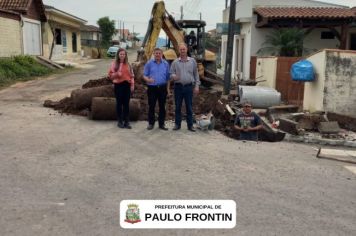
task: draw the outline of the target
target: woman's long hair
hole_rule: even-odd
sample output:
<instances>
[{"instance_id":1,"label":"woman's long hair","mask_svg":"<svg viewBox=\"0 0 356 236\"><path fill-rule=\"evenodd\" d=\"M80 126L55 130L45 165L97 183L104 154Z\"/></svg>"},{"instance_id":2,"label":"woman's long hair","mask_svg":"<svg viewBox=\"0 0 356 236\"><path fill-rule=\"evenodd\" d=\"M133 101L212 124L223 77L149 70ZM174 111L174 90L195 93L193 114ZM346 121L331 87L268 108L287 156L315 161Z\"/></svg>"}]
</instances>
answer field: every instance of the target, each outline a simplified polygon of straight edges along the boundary
<instances>
[{"instance_id":1,"label":"woman's long hair","mask_svg":"<svg viewBox=\"0 0 356 236\"><path fill-rule=\"evenodd\" d=\"M125 53L125 58L123 62L125 64L129 63L128 62L128 60L127 51L125 49L121 48L117 51L115 61L116 62L115 65L115 70L117 71L119 69L120 61L119 53L122 51L126 52Z\"/></svg>"}]
</instances>

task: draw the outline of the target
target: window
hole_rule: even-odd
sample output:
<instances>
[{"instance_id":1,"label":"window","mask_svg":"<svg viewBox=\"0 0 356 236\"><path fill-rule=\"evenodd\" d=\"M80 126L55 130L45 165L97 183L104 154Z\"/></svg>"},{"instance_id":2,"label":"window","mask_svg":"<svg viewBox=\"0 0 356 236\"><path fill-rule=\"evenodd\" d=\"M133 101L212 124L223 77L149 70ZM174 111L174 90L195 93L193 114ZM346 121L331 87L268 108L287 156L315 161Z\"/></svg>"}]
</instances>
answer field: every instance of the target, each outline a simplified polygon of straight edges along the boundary
<instances>
[{"instance_id":1,"label":"window","mask_svg":"<svg viewBox=\"0 0 356 236\"><path fill-rule=\"evenodd\" d=\"M62 44L61 29L56 28L55 31L55 41L57 45L61 45Z\"/></svg>"},{"instance_id":2,"label":"window","mask_svg":"<svg viewBox=\"0 0 356 236\"><path fill-rule=\"evenodd\" d=\"M334 39L335 37L336 36L332 33L334 32L324 31L322 32L321 33L321 39Z\"/></svg>"}]
</instances>

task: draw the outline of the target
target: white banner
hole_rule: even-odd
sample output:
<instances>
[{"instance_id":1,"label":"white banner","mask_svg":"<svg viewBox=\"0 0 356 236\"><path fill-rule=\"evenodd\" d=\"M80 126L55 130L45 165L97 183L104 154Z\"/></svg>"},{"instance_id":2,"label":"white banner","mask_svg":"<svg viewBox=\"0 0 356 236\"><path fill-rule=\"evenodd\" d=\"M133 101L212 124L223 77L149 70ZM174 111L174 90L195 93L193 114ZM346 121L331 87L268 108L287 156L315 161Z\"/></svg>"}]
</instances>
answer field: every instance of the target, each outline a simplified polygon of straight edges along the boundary
<instances>
[{"instance_id":1,"label":"white banner","mask_svg":"<svg viewBox=\"0 0 356 236\"><path fill-rule=\"evenodd\" d=\"M236 224L236 203L232 200L123 200L120 204L120 224L122 228L234 228Z\"/></svg>"}]
</instances>

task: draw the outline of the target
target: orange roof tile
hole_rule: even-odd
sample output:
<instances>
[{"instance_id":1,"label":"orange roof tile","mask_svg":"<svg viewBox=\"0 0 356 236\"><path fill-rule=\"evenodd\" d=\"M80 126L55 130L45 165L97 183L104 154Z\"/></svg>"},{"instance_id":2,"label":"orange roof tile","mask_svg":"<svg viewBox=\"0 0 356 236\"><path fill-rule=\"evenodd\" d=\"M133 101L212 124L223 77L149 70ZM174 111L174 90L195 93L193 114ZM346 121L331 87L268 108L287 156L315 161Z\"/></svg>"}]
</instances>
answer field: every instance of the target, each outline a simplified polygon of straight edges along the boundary
<instances>
[{"instance_id":1,"label":"orange roof tile","mask_svg":"<svg viewBox=\"0 0 356 236\"><path fill-rule=\"evenodd\" d=\"M349 8L331 8L309 7L258 7L254 9L254 12L263 17L270 18L351 18L355 17L354 11Z\"/></svg>"},{"instance_id":2,"label":"orange roof tile","mask_svg":"<svg viewBox=\"0 0 356 236\"><path fill-rule=\"evenodd\" d=\"M22 10L26 10L29 5L31 1L32 0L0 0L0 8L10 10L16 10L20 11Z\"/></svg>"}]
</instances>

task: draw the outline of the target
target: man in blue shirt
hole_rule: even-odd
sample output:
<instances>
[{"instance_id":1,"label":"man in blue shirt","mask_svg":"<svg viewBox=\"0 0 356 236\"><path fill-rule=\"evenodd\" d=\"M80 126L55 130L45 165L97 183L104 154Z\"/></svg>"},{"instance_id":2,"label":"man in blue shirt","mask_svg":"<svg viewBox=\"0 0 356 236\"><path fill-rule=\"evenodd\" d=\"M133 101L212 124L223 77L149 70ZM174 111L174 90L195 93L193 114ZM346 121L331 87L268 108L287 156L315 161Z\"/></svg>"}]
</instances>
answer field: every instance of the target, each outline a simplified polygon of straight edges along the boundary
<instances>
[{"instance_id":1,"label":"man in blue shirt","mask_svg":"<svg viewBox=\"0 0 356 236\"><path fill-rule=\"evenodd\" d=\"M168 130L165 126L165 119L166 111L165 107L167 95L170 89L170 84L169 82L170 78L169 69L169 65L167 61L162 58L163 53L160 48L154 48L154 59L149 60L146 64L144 68L144 79L148 87L147 91L148 99L149 110L148 115L148 125L147 129L151 131L154 127L155 121L155 108L157 100L159 105L159 114L158 118L159 128L163 130Z\"/></svg>"},{"instance_id":2,"label":"man in blue shirt","mask_svg":"<svg viewBox=\"0 0 356 236\"><path fill-rule=\"evenodd\" d=\"M250 102L246 101L243 104L243 112L240 114L236 116L234 127L238 130L240 131L240 140L252 140L257 141L258 139L258 130L262 129L262 126L261 121L259 117L256 113L252 112L252 106Z\"/></svg>"}]
</instances>

